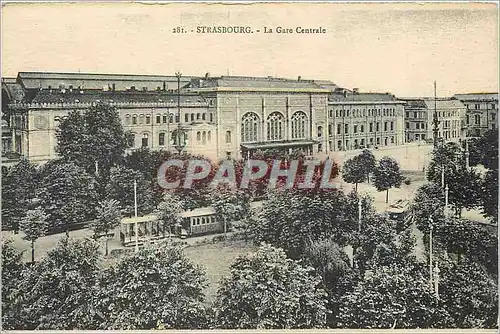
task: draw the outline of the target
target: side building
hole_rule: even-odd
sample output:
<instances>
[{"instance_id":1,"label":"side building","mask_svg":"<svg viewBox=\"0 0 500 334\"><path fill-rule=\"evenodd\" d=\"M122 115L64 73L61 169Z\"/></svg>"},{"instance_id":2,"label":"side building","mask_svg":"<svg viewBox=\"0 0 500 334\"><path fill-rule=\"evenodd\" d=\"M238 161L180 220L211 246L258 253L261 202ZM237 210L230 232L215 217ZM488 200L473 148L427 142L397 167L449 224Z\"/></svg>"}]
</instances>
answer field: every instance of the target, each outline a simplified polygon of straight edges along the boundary
<instances>
[{"instance_id":1,"label":"side building","mask_svg":"<svg viewBox=\"0 0 500 334\"><path fill-rule=\"evenodd\" d=\"M470 93L468 94L456 94L454 98L461 101L467 108L466 120L467 136L470 137L478 137L484 134L486 131L498 128L498 93Z\"/></svg>"},{"instance_id":2,"label":"side building","mask_svg":"<svg viewBox=\"0 0 500 334\"><path fill-rule=\"evenodd\" d=\"M466 113L466 108L464 104L457 100L452 98L401 98L400 100L405 102L405 130L406 142L421 141L432 143L434 138L434 114L436 111L438 118L438 138L442 138L446 142L458 142L465 139L464 125Z\"/></svg>"},{"instance_id":3,"label":"side building","mask_svg":"<svg viewBox=\"0 0 500 334\"><path fill-rule=\"evenodd\" d=\"M357 88L350 91L343 89L337 89L329 95L328 108L328 119L329 151L340 151L367 148L373 148L390 146L403 145L405 141L404 134L404 101L400 101L393 95L389 93L365 93L359 92Z\"/></svg>"}]
</instances>

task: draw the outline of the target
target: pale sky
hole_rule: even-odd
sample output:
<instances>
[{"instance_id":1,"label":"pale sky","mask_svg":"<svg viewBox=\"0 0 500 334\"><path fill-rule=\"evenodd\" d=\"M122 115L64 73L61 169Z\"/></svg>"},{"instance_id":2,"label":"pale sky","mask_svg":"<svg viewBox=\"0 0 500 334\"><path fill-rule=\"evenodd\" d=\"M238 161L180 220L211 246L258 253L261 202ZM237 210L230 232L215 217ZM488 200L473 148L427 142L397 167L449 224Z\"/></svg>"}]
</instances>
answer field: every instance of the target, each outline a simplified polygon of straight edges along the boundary
<instances>
[{"instance_id":1,"label":"pale sky","mask_svg":"<svg viewBox=\"0 0 500 334\"><path fill-rule=\"evenodd\" d=\"M254 4L175 4L104 3L46 4L8 4L2 8L2 76L16 76L19 71L41 71L172 75L177 69L186 75L234 75L296 77L331 80L340 86L368 91L392 92L400 97L433 95L433 80L437 81L438 96L446 96L467 92L498 92L498 10L496 4L455 3L451 4L315 4L308 3ZM254 34L195 34L196 26L251 26ZM327 29L327 34L263 34L264 26L274 29L279 26L294 29L298 26L313 28L320 27ZM179 25L189 31L185 34L175 34L171 31Z\"/></svg>"}]
</instances>

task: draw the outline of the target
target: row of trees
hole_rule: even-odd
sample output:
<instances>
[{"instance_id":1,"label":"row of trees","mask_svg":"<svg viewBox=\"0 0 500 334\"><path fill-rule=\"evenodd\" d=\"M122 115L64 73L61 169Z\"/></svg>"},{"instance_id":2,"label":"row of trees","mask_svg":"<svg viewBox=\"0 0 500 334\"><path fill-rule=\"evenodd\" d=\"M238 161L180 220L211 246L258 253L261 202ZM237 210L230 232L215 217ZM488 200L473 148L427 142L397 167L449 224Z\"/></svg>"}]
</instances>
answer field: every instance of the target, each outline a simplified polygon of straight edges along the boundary
<instances>
[{"instance_id":1,"label":"row of trees","mask_svg":"<svg viewBox=\"0 0 500 334\"><path fill-rule=\"evenodd\" d=\"M378 191L386 191L386 203L388 202L389 190L394 187L399 188L404 180L400 167L397 161L390 157L384 157L377 162L372 152L366 149L362 153L349 159L343 164L342 171L342 179L348 183L355 184L355 190L357 191L358 184L370 180L370 174L374 175L373 183Z\"/></svg>"},{"instance_id":2,"label":"row of trees","mask_svg":"<svg viewBox=\"0 0 500 334\"><path fill-rule=\"evenodd\" d=\"M441 298L436 298L429 289L424 266L412 260L405 263L394 262L390 265L377 266L363 275L356 269L351 267L343 251L330 239L312 243L301 260L289 259L284 250L264 244L256 252L237 258L231 266L229 275L221 280L214 303L205 302L203 290L207 283L203 269L191 262L179 248L165 244L143 249L122 258L109 267L102 267L97 244L91 240L74 240L65 238L39 262L32 266L26 266L21 262L20 255L8 241L2 244L2 279L7 283L2 285L2 321L4 329L78 329L82 330L127 329L192 329L205 328L271 329L336 327L345 328L399 328L494 327L496 320L496 304L495 283L485 276L482 268L469 263L443 265ZM480 283L478 289L470 289L472 281Z\"/></svg>"}]
</instances>

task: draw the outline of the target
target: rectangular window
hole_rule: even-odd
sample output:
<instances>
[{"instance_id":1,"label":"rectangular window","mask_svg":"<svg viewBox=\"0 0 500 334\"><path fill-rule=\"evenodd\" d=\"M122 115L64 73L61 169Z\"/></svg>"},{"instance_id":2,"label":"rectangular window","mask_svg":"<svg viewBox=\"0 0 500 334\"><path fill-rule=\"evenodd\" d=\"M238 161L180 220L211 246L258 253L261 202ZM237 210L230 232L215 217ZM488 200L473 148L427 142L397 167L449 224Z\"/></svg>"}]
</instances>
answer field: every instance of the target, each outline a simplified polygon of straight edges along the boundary
<instances>
[{"instance_id":1,"label":"rectangular window","mask_svg":"<svg viewBox=\"0 0 500 334\"><path fill-rule=\"evenodd\" d=\"M369 123L369 131L370 133L373 132L373 123Z\"/></svg>"},{"instance_id":2,"label":"rectangular window","mask_svg":"<svg viewBox=\"0 0 500 334\"><path fill-rule=\"evenodd\" d=\"M158 115L156 117L156 121L157 125L159 123L161 123L161 117L162 116Z\"/></svg>"},{"instance_id":3,"label":"rectangular window","mask_svg":"<svg viewBox=\"0 0 500 334\"><path fill-rule=\"evenodd\" d=\"M416 120L417 116L417 112L413 112L413 118L415 118Z\"/></svg>"},{"instance_id":4,"label":"rectangular window","mask_svg":"<svg viewBox=\"0 0 500 334\"><path fill-rule=\"evenodd\" d=\"M167 123L167 116L165 115L163 115L163 123Z\"/></svg>"},{"instance_id":5,"label":"rectangular window","mask_svg":"<svg viewBox=\"0 0 500 334\"><path fill-rule=\"evenodd\" d=\"M480 109L480 104L475 104L475 109Z\"/></svg>"},{"instance_id":6,"label":"rectangular window","mask_svg":"<svg viewBox=\"0 0 500 334\"><path fill-rule=\"evenodd\" d=\"M186 123L189 122L189 114L186 113L185 116L185 121Z\"/></svg>"},{"instance_id":7,"label":"rectangular window","mask_svg":"<svg viewBox=\"0 0 500 334\"><path fill-rule=\"evenodd\" d=\"M345 124L344 131L345 134L348 134L348 130L349 130L348 124Z\"/></svg>"},{"instance_id":8,"label":"rectangular window","mask_svg":"<svg viewBox=\"0 0 500 334\"><path fill-rule=\"evenodd\" d=\"M409 118L409 112L407 110L406 114L406 118Z\"/></svg>"},{"instance_id":9,"label":"rectangular window","mask_svg":"<svg viewBox=\"0 0 500 334\"><path fill-rule=\"evenodd\" d=\"M480 115L475 115L475 123L476 125L480 125Z\"/></svg>"},{"instance_id":10,"label":"rectangular window","mask_svg":"<svg viewBox=\"0 0 500 334\"><path fill-rule=\"evenodd\" d=\"M231 143L231 131L226 131L226 143Z\"/></svg>"},{"instance_id":11,"label":"rectangular window","mask_svg":"<svg viewBox=\"0 0 500 334\"><path fill-rule=\"evenodd\" d=\"M164 133L160 133L158 139L159 137L159 146L164 146L165 144L165 135Z\"/></svg>"},{"instance_id":12,"label":"rectangular window","mask_svg":"<svg viewBox=\"0 0 500 334\"><path fill-rule=\"evenodd\" d=\"M387 132L388 130L388 123L386 122L384 122L384 131Z\"/></svg>"},{"instance_id":13,"label":"rectangular window","mask_svg":"<svg viewBox=\"0 0 500 334\"><path fill-rule=\"evenodd\" d=\"M151 116L150 115L146 115L146 124L150 124L151 122Z\"/></svg>"},{"instance_id":14,"label":"rectangular window","mask_svg":"<svg viewBox=\"0 0 500 334\"><path fill-rule=\"evenodd\" d=\"M380 124L378 121L376 124L376 132L379 132L380 130Z\"/></svg>"},{"instance_id":15,"label":"rectangular window","mask_svg":"<svg viewBox=\"0 0 500 334\"><path fill-rule=\"evenodd\" d=\"M363 133L364 133L364 125L361 125L360 128L360 132Z\"/></svg>"},{"instance_id":16,"label":"rectangular window","mask_svg":"<svg viewBox=\"0 0 500 334\"><path fill-rule=\"evenodd\" d=\"M496 118L496 114L491 114L491 119L493 122Z\"/></svg>"},{"instance_id":17,"label":"rectangular window","mask_svg":"<svg viewBox=\"0 0 500 334\"><path fill-rule=\"evenodd\" d=\"M132 124L135 124L133 125L137 124L137 116L134 115L132 118Z\"/></svg>"},{"instance_id":18,"label":"rectangular window","mask_svg":"<svg viewBox=\"0 0 500 334\"><path fill-rule=\"evenodd\" d=\"M496 109L496 105L493 103L492 102L491 107L492 109Z\"/></svg>"},{"instance_id":19,"label":"rectangular window","mask_svg":"<svg viewBox=\"0 0 500 334\"><path fill-rule=\"evenodd\" d=\"M391 131L394 131L394 122L391 121L390 126Z\"/></svg>"},{"instance_id":20,"label":"rectangular window","mask_svg":"<svg viewBox=\"0 0 500 334\"><path fill-rule=\"evenodd\" d=\"M410 127L410 123L408 122L407 121L405 127L406 125L406 129L409 129Z\"/></svg>"},{"instance_id":21,"label":"rectangular window","mask_svg":"<svg viewBox=\"0 0 500 334\"><path fill-rule=\"evenodd\" d=\"M341 134L341 124L337 124L337 134Z\"/></svg>"},{"instance_id":22,"label":"rectangular window","mask_svg":"<svg viewBox=\"0 0 500 334\"><path fill-rule=\"evenodd\" d=\"M357 125L354 125L353 128L353 133L357 133Z\"/></svg>"}]
</instances>

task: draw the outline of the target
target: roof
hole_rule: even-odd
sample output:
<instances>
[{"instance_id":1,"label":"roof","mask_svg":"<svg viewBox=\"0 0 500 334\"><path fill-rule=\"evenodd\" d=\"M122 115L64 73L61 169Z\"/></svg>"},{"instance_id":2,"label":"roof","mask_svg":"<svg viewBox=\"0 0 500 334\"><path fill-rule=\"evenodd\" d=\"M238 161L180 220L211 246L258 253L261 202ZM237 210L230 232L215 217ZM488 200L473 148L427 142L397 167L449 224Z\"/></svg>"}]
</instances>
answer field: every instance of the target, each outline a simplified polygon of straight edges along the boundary
<instances>
[{"instance_id":1,"label":"roof","mask_svg":"<svg viewBox=\"0 0 500 334\"><path fill-rule=\"evenodd\" d=\"M358 102L385 101L389 102L393 101L397 101L394 95L389 93L366 93L362 92L360 93L346 93L348 94L335 93L330 95L329 100L331 102Z\"/></svg>"},{"instance_id":2,"label":"roof","mask_svg":"<svg viewBox=\"0 0 500 334\"><path fill-rule=\"evenodd\" d=\"M283 78L267 77L253 77L231 76L223 76L219 77L210 77L199 80L199 88L214 88L218 87L229 88L268 88L291 89L322 89L321 85L316 83L312 80L296 80ZM334 85L331 81L327 83Z\"/></svg>"},{"instance_id":3,"label":"roof","mask_svg":"<svg viewBox=\"0 0 500 334\"><path fill-rule=\"evenodd\" d=\"M177 88L177 77L173 76L147 75L117 74L102 74L80 73L35 72L19 72L17 79L22 86L27 89L35 89L52 87L53 88L59 88L61 85L68 89L70 85L75 88L80 87L87 89L103 89L103 87L111 87L115 84L115 90L125 90L133 85L138 89L146 87L150 90L155 90L159 87L163 89L164 82L167 90ZM181 86L184 86L191 81L192 76L181 76Z\"/></svg>"},{"instance_id":4,"label":"roof","mask_svg":"<svg viewBox=\"0 0 500 334\"><path fill-rule=\"evenodd\" d=\"M469 93L465 94L455 94L454 97L455 98L462 101L479 101L477 102L484 101L488 102L491 101L498 101L498 97L499 97L498 93Z\"/></svg>"},{"instance_id":5,"label":"roof","mask_svg":"<svg viewBox=\"0 0 500 334\"><path fill-rule=\"evenodd\" d=\"M452 109L461 108L465 109L466 108L464 104L460 101L455 99L437 99L436 101L433 99L425 99L423 100L428 109L434 109L435 102L436 104L436 109Z\"/></svg>"},{"instance_id":6,"label":"roof","mask_svg":"<svg viewBox=\"0 0 500 334\"><path fill-rule=\"evenodd\" d=\"M122 224L132 224L144 222L154 221L158 220L158 216L153 214L149 215L143 216L138 217L124 218L121 221Z\"/></svg>"},{"instance_id":7,"label":"roof","mask_svg":"<svg viewBox=\"0 0 500 334\"><path fill-rule=\"evenodd\" d=\"M427 104L425 103L424 99L406 99L400 98L399 100L406 102L406 106L410 108L427 108Z\"/></svg>"},{"instance_id":8,"label":"roof","mask_svg":"<svg viewBox=\"0 0 500 334\"><path fill-rule=\"evenodd\" d=\"M186 218L191 217L202 216L211 215L215 214L215 210L211 207L203 207L201 208L197 208L190 211L185 211L181 213L181 217Z\"/></svg>"},{"instance_id":9,"label":"roof","mask_svg":"<svg viewBox=\"0 0 500 334\"><path fill-rule=\"evenodd\" d=\"M10 80L6 80L2 79L2 89L6 90L8 95L11 100L8 102L13 102L22 101L24 100L26 95L24 90L21 85L18 84Z\"/></svg>"},{"instance_id":10,"label":"roof","mask_svg":"<svg viewBox=\"0 0 500 334\"><path fill-rule=\"evenodd\" d=\"M90 103L98 101L110 103L111 102L117 103L124 102L166 102L177 103L178 95L163 91L156 92L152 91L111 91L85 90L81 92L78 90L65 90L64 94L58 89L51 92L48 90L42 90L38 92L31 102L34 103L61 103L65 102L72 103ZM206 103L206 99L197 94L189 93L190 94L182 93L180 97L181 104L198 103Z\"/></svg>"}]
</instances>

